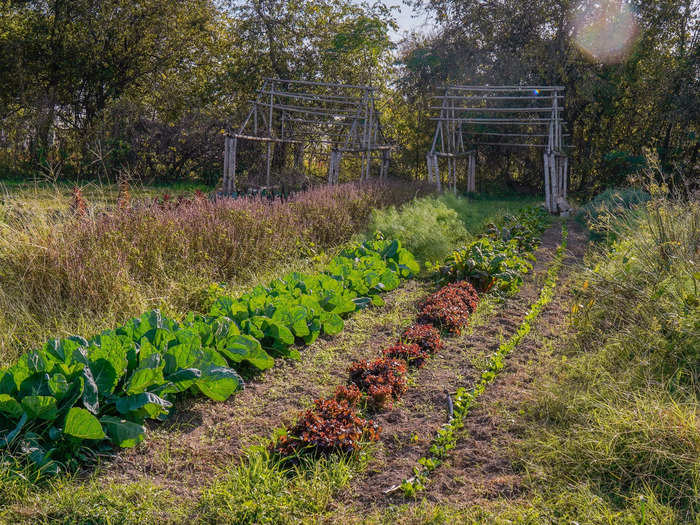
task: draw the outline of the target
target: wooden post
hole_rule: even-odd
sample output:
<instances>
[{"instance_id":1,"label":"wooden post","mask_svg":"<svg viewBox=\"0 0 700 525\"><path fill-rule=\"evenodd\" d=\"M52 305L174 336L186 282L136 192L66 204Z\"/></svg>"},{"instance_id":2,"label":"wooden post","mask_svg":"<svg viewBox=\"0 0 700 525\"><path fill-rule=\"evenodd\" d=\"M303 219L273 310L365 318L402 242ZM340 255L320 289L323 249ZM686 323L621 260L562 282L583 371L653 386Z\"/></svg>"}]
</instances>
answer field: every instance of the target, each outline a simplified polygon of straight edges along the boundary
<instances>
[{"instance_id":1,"label":"wooden post","mask_svg":"<svg viewBox=\"0 0 700 525\"><path fill-rule=\"evenodd\" d=\"M229 160L229 140L228 136L225 136L224 141L225 142L224 146L223 169L222 186L222 190L225 194L227 192L229 172L229 168L228 164Z\"/></svg>"},{"instance_id":2,"label":"wooden post","mask_svg":"<svg viewBox=\"0 0 700 525\"><path fill-rule=\"evenodd\" d=\"M557 213L558 209L559 185L557 163L557 154L553 152L549 154L550 158L548 163L550 168L550 184L551 186L550 193L551 213Z\"/></svg>"},{"instance_id":3,"label":"wooden post","mask_svg":"<svg viewBox=\"0 0 700 525\"><path fill-rule=\"evenodd\" d=\"M545 200L545 204L548 211L551 212L552 210L551 206L550 193L550 184L549 161L549 156L547 152L543 153L544 171Z\"/></svg>"},{"instance_id":4,"label":"wooden post","mask_svg":"<svg viewBox=\"0 0 700 525\"><path fill-rule=\"evenodd\" d=\"M380 177L383 180L387 180L390 161L390 150L383 150L382 155L382 161Z\"/></svg>"},{"instance_id":5,"label":"wooden post","mask_svg":"<svg viewBox=\"0 0 700 525\"><path fill-rule=\"evenodd\" d=\"M229 172L227 194L230 195L235 191L236 183L236 176L237 154L237 137L233 137L231 140L230 153L230 160L228 164Z\"/></svg>"},{"instance_id":6,"label":"wooden post","mask_svg":"<svg viewBox=\"0 0 700 525\"><path fill-rule=\"evenodd\" d=\"M476 192L475 179L475 172L476 156L475 152L469 152L468 163L467 186L467 192Z\"/></svg>"},{"instance_id":7,"label":"wooden post","mask_svg":"<svg viewBox=\"0 0 700 525\"><path fill-rule=\"evenodd\" d=\"M437 191L440 192L442 191L441 184L441 178L439 168L438 159L437 155L433 155L433 159L434 173L436 180L437 187Z\"/></svg>"},{"instance_id":8,"label":"wooden post","mask_svg":"<svg viewBox=\"0 0 700 525\"><path fill-rule=\"evenodd\" d=\"M266 178L266 186L270 185L271 164L272 158L271 159L272 149L272 143L268 141L267 146L267 155Z\"/></svg>"}]
</instances>

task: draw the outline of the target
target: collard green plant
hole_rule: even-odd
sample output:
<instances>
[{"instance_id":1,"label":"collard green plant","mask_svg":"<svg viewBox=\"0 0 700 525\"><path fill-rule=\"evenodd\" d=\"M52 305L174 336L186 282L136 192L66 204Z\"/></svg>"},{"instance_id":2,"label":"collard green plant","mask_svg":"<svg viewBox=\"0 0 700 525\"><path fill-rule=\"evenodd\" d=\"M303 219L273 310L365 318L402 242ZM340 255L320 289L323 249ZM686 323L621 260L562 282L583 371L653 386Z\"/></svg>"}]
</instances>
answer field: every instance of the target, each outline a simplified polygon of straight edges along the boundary
<instances>
[{"instance_id":1,"label":"collard green plant","mask_svg":"<svg viewBox=\"0 0 700 525\"><path fill-rule=\"evenodd\" d=\"M531 270L532 266L528 259L532 259L532 253L538 245L540 236L549 223L549 216L544 208L528 207L522 209L515 215L505 217L499 226L492 224L488 225L486 234L462 248L453 252L446 260L444 265L437 268L438 280L442 282L468 280L480 293L494 289L499 292L507 294L515 293L522 283L522 275Z\"/></svg>"},{"instance_id":2,"label":"collard green plant","mask_svg":"<svg viewBox=\"0 0 700 525\"><path fill-rule=\"evenodd\" d=\"M264 371L274 365L274 357L299 358L299 353L294 344L311 344L320 334L333 335L343 330L344 316L369 304L381 304L380 293L396 288L402 279L420 270L413 256L396 241L378 240L347 250L333 260L324 272L313 275L293 273L266 286L259 286L237 299L220 297L206 316L189 313L180 323L154 310L131 320L115 330L108 330L89 339L76 336L50 340L41 348L23 354L14 365L0 373L0 448L27 459L46 472L58 472L94 458L95 452L113 447L133 447L145 438L146 419L163 420L171 414L176 396L185 392L204 395L215 401L224 401L244 385L236 369L243 365Z\"/></svg>"},{"instance_id":3,"label":"collard green plant","mask_svg":"<svg viewBox=\"0 0 700 525\"><path fill-rule=\"evenodd\" d=\"M447 258L445 264L439 268L440 279L448 281L468 280L480 292L486 292L495 286L497 290L509 293L516 291L522 283L522 274L527 273L533 266L518 252L516 243L512 240L507 243L492 240L485 237L472 242L467 246L453 252L451 256Z\"/></svg>"}]
</instances>

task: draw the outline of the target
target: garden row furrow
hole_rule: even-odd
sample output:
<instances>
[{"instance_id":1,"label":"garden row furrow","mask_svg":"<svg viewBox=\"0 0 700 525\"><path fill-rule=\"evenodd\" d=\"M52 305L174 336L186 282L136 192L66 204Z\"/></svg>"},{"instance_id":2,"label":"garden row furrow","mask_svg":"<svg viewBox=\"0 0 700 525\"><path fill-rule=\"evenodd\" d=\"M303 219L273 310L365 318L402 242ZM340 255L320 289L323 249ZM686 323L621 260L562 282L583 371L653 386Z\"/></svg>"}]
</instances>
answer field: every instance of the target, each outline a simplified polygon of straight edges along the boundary
<instances>
[{"instance_id":1,"label":"garden row furrow","mask_svg":"<svg viewBox=\"0 0 700 525\"><path fill-rule=\"evenodd\" d=\"M352 452L358 449L364 441L377 441L381 428L374 421L361 418L360 413L371 413L390 408L407 390L407 370L421 367L432 354L441 347L440 330L458 334L467 324L470 314L476 309L478 294L472 282L478 285L483 293L490 291L511 294L517 290L522 282L522 274L532 268L525 258L532 258L532 253L547 222L545 214L534 209L521 211L520 216L506 220L506 225L502 230L494 228L481 238L455 253L436 273L439 281L458 280L444 286L421 303L418 321L403 333L399 341L385 349L380 357L353 363L349 368L347 386L339 386L332 397L316 400L314 406L302 414L296 423L273 442L270 449L281 457L296 457L302 454L325 454L333 452Z\"/></svg>"},{"instance_id":2,"label":"garden row furrow","mask_svg":"<svg viewBox=\"0 0 700 525\"><path fill-rule=\"evenodd\" d=\"M490 358L486 367L482 372L479 379L473 387L469 389L462 387L458 389L453 401L449 421L438 430L427 455L418 460L418 465L413 470L414 476L387 490L399 488L409 497L424 489L429 476L445 459L450 451L454 448L458 438L458 432L463 426L463 421L478 398L494 380L504 367L506 358L531 331L533 323L543 309L553 298L567 242L567 227L562 224L562 240L556 251L555 257L548 269L546 279L541 289L538 299L533 303L516 331L509 339L502 343Z\"/></svg>"}]
</instances>

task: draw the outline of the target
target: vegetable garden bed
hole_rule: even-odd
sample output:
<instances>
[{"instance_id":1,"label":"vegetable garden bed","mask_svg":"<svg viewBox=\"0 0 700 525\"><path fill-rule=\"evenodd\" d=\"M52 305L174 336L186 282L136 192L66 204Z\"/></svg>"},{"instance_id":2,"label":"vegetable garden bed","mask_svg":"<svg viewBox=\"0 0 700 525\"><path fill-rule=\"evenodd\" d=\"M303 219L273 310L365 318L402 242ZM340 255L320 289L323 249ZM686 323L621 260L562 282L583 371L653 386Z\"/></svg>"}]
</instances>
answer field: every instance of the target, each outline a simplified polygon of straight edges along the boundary
<instances>
[{"instance_id":1,"label":"vegetable garden bed","mask_svg":"<svg viewBox=\"0 0 700 525\"><path fill-rule=\"evenodd\" d=\"M412 255L396 241L376 240L343 251L319 274L309 275L294 273L235 299L225 297L218 299L207 316L190 314L180 323L153 311L131 320L116 330L106 331L88 340L77 336L51 340L42 348L25 353L16 364L0 373L0 411L5 417L0 425L0 447L6 448L15 458L22 457L46 473L69 470L114 446L132 447L145 438L145 419L164 419L172 412L174 398L185 392L204 395L215 401L223 401L244 385L239 370L265 370L274 364L274 357L299 358L295 344L310 344L321 334L333 335L343 330L343 316L372 304L382 304L380 294L398 287L401 279L414 275L419 269Z\"/></svg>"}]
</instances>

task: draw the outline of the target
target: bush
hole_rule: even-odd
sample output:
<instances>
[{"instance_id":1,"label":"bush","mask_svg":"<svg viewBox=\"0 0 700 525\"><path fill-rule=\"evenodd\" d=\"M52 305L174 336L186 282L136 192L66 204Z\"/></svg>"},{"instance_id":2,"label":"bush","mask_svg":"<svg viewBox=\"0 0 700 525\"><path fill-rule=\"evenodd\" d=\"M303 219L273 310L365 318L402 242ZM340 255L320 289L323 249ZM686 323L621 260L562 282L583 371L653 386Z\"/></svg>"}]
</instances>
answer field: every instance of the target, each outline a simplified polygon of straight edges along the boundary
<instances>
[{"instance_id":1,"label":"bush","mask_svg":"<svg viewBox=\"0 0 700 525\"><path fill-rule=\"evenodd\" d=\"M488 292L494 285L499 292L512 293L517 291L522 283L522 275L530 271L532 266L517 249L517 241L513 240L506 242L485 237L473 242L463 248L454 251L446 260L444 265L439 268L439 281L458 281L467 280L481 293Z\"/></svg>"},{"instance_id":2,"label":"bush","mask_svg":"<svg viewBox=\"0 0 700 525\"><path fill-rule=\"evenodd\" d=\"M473 286L467 281L448 284L427 298L419 306L419 322L424 323L430 323L441 328L457 334L467 325L470 315L477 308L478 296Z\"/></svg>"},{"instance_id":3,"label":"bush","mask_svg":"<svg viewBox=\"0 0 700 525\"><path fill-rule=\"evenodd\" d=\"M604 237L603 233L606 229L601 223L601 219L607 218L603 221L606 225L610 218L621 216L627 210L633 209L639 205L649 201L650 197L649 193L639 188L610 188L601 193L586 204L580 208L576 216L577 221L588 226L593 240L599 240Z\"/></svg>"},{"instance_id":4,"label":"bush","mask_svg":"<svg viewBox=\"0 0 700 525\"><path fill-rule=\"evenodd\" d=\"M456 212L443 203L439 198L428 197L413 201L399 208L393 207L374 211L370 223L370 228L381 232L387 237L401 239L404 245L421 260L435 260L442 259L456 245L469 239L470 235Z\"/></svg>"}]
</instances>

